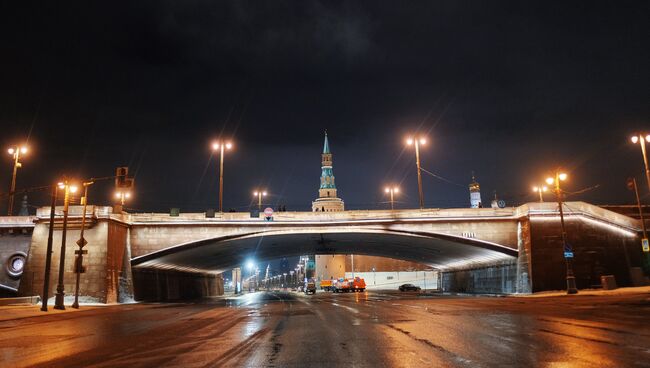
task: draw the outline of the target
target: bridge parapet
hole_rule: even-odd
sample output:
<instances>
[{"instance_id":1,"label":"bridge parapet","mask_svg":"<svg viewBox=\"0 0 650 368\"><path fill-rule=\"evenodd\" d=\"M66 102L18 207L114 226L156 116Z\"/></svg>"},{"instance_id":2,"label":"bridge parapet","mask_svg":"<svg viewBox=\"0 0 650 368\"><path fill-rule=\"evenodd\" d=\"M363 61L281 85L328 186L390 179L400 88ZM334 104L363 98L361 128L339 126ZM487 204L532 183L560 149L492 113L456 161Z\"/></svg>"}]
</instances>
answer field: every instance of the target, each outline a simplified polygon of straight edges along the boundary
<instances>
[{"instance_id":1,"label":"bridge parapet","mask_svg":"<svg viewBox=\"0 0 650 368\"><path fill-rule=\"evenodd\" d=\"M2 216L0 219L0 228L33 228L37 219L35 216Z\"/></svg>"},{"instance_id":2,"label":"bridge parapet","mask_svg":"<svg viewBox=\"0 0 650 368\"><path fill-rule=\"evenodd\" d=\"M514 218L517 212L515 208L496 209L486 208L476 209L464 208L456 209L428 209L420 210L416 209L396 210L356 210L336 212L276 212L273 217L273 222L334 222L378 220L441 219L463 219ZM170 216L164 213L141 213L113 215L114 218L129 223L180 223L195 222L208 223L231 222L259 222L263 220L263 214L258 218L251 218L248 212L231 213L215 214L215 218L206 218L204 213L182 213L177 216Z\"/></svg>"}]
</instances>

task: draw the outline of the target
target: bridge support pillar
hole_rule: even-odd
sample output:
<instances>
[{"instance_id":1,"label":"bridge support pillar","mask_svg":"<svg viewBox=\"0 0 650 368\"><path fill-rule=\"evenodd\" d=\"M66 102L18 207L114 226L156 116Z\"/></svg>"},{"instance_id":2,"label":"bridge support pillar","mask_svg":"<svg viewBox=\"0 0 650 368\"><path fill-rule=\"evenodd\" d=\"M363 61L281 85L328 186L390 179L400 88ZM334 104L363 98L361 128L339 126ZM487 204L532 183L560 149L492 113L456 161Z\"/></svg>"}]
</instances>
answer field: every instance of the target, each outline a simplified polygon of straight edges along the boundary
<instances>
[{"instance_id":1,"label":"bridge support pillar","mask_svg":"<svg viewBox=\"0 0 650 368\"><path fill-rule=\"evenodd\" d=\"M516 293L532 293L531 261L530 257L531 249L530 222L527 218L518 222L517 229L517 236L518 250L519 254L517 259L516 282Z\"/></svg>"}]
</instances>

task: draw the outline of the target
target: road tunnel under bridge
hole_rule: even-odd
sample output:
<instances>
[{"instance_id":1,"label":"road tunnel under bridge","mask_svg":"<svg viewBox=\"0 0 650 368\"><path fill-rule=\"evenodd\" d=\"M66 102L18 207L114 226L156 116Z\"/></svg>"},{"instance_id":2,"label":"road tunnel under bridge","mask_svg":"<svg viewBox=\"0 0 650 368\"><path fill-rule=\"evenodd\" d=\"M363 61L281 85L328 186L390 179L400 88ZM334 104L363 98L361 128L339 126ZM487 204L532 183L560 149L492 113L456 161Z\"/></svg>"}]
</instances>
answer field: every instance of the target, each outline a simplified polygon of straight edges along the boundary
<instances>
[{"instance_id":1,"label":"road tunnel under bridge","mask_svg":"<svg viewBox=\"0 0 650 368\"><path fill-rule=\"evenodd\" d=\"M518 254L517 249L489 242L444 234L414 233L401 231L371 230L362 231L354 230L343 231L339 229L327 230L322 229L318 232L308 231L267 231L253 234L210 239L173 246L153 253L134 258L132 262L136 298L152 298L152 294L143 290L151 290L152 275L168 273L207 274L219 273L241 266L251 259L260 262L281 258L309 254L353 254L379 256L421 263L441 271L460 268L515 267ZM501 284L491 286L491 290L509 291L499 289ZM153 288L165 288L167 281L163 279L163 286L157 285ZM157 291L155 295L165 294Z\"/></svg>"}]
</instances>

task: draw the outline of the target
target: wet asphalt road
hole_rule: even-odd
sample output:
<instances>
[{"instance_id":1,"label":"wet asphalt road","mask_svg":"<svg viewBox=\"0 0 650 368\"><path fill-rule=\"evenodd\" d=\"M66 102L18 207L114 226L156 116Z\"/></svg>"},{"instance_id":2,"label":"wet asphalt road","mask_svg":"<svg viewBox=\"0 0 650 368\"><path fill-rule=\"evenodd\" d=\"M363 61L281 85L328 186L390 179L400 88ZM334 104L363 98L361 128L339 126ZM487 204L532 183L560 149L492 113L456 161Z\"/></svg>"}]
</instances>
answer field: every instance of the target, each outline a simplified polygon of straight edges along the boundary
<instances>
[{"instance_id":1,"label":"wet asphalt road","mask_svg":"<svg viewBox=\"0 0 650 368\"><path fill-rule=\"evenodd\" d=\"M122 305L57 315L49 315L0 322L0 367L36 366L59 367L164 367L484 367L650 367L650 295L553 297L541 298L509 298L420 296L413 294L367 292L347 294L320 293L314 296L288 293L255 293L232 299L218 299L199 303Z\"/></svg>"}]
</instances>

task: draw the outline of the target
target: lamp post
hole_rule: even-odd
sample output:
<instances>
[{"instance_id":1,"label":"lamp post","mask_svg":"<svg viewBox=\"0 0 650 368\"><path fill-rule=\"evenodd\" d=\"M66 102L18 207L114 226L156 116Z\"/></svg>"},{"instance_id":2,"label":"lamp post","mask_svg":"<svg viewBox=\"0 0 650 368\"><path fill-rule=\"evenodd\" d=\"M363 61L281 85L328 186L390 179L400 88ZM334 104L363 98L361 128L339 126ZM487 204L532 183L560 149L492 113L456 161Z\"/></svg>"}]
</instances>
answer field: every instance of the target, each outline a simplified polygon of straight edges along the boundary
<instances>
[{"instance_id":1,"label":"lamp post","mask_svg":"<svg viewBox=\"0 0 650 368\"><path fill-rule=\"evenodd\" d=\"M262 202L262 197L264 197L268 194L267 193L266 191L255 191L253 194L253 195L258 197L258 211L261 212Z\"/></svg>"},{"instance_id":2,"label":"lamp post","mask_svg":"<svg viewBox=\"0 0 650 368\"><path fill-rule=\"evenodd\" d=\"M643 267L646 271L650 269L650 254L647 249L648 249L647 245L648 239L647 231L644 217L637 186L636 179L632 177L633 178L628 178L627 183L628 189L634 191L637 203L637 206L641 224L642 226L642 251L644 255L644 263ZM626 250L626 261L628 261L628 269L629 267L629 261Z\"/></svg>"},{"instance_id":3,"label":"lamp post","mask_svg":"<svg viewBox=\"0 0 650 368\"><path fill-rule=\"evenodd\" d=\"M421 169L419 151L419 145L422 144L422 145L426 144L426 139L422 137L418 137L414 138L407 138L407 145L415 145L416 163L417 171L418 185L419 199L419 203L420 209L424 209L424 202L422 185L421 174Z\"/></svg>"},{"instance_id":4,"label":"lamp post","mask_svg":"<svg viewBox=\"0 0 650 368\"><path fill-rule=\"evenodd\" d=\"M66 239L67 228L68 210L70 197L70 193L74 193L77 191L77 187L71 184L66 180L58 184L58 187L64 191L64 205L63 212L64 216L63 221L62 236L62 240L60 254L59 274L58 275L57 292L55 296L55 304L54 309L65 310L64 301L64 277L65 261Z\"/></svg>"},{"instance_id":5,"label":"lamp post","mask_svg":"<svg viewBox=\"0 0 650 368\"><path fill-rule=\"evenodd\" d=\"M80 237L76 244L79 246L77 262L75 264L76 279L75 288L75 294L74 301L72 305L73 308L78 309L79 307L79 303L78 301L79 295L80 275L82 271L83 263L83 248L87 243L84 237L84 233L86 220L86 214L88 198L88 187L95 182L91 180L82 184L84 188L84 195L82 198L82 203L83 207L82 214L82 220L80 233Z\"/></svg>"},{"instance_id":6,"label":"lamp post","mask_svg":"<svg viewBox=\"0 0 650 368\"><path fill-rule=\"evenodd\" d=\"M544 202L543 197L543 192L545 192L548 190L547 186L534 186L533 189L533 191L538 193L539 195L539 203Z\"/></svg>"},{"instance_id":7,"label":"lamp post","mask_svg":"<svg viewBox=\"0 0 650 368\"><path fill-rule=\"evenodd\" d=\"M19 161L21 154L26 154L29 149L25 146L20 147L16 146L8 149L8 153L13 156L14 163L13 168L12 180L8 200L8 216L12 216L13 212L14 196L15 186L16 184L17 170L23 166Z\"/></svg>"},{"instance_id":8,"label":"lamp post","mask_svg":"<svg viewBox=\"0 0 650 368\"><path fill-rule=\"evenodd\" d=\"M255 265L253 261L251 260L249 260L246 265L246 269L247 268L249 272L248 284L249 294L251 291L251 281L253 277L253 273L255 269Z\"/></svg>"},{"instance_id":9,"label":"lamp post","mask_svg":"<svg viewBox=\"0 0 650 368\"><path fill-rule=\"evenodd\" d=\"M391 210L394 210L394 195L395 193L399 193L399 188L397 187L386 187L385 189L385 193L389 193L390 195L390 202Z\"/></svg>"},{"instance_id":10,"label":"lamp post","mask_svg":"<svg viewBox=\"0 0 650 368\"><path fill-rule=\"evenodd\" d=\"M650 191L650 169L648 165L648 162L646 148L646 142L650 142L650 135L644 136L640 134L630 137L633 144L639 143L641 147L642 154L644 162L646 178L649 191Z\"/></svg>"},{"instance_id":11,"label":"lamp post","mask_svg":"<svg viewBox=\"0 0 650 368\"><path fill-rule=\"evenodd\" d=\"M50 278L53 238L54 223L56 204L57 199L58 185L53 185L52 187L51 200L50 215L47 244L45 269L41 311L48 312L47 304L49 292L49 288Z\"/></svg>"},{"instance_id":12,"label":"lamp post","mask_svg":"<svg viewBox=\"0 0 650 368\"><path fill-rule=\"evenodd\" d=\"M219 183L219 212L222 213L223 211L223 181L224 159L224 152L227 148L229 151L232 147L232 144L229 142L215 142L212 146L213 150L216 151L218 150L220 153L220 160Z\"/></svg>"},{"instance_id":13,"label":"lamp post","mask_svg":"<svg viewBox=\"0 0 650 368\"><path fill-rule=\"evenodd\" d=\"M563 181L567 179L567 174L556 171L554 178L550 177L545 180L550 185L555 184L555 191L559 209L561 228L561 232L564 251L564 255L566 266L566 274L567 294L577 294L578 292L572 266L573 251L567 243L565 226L563 212L563 207L562 194L560 186L560 181Z\"/></svg>"}]
</instances>

